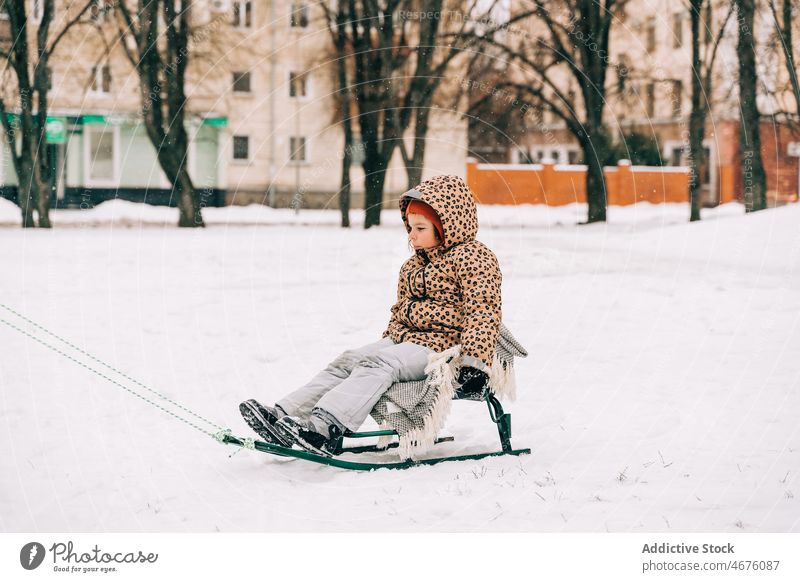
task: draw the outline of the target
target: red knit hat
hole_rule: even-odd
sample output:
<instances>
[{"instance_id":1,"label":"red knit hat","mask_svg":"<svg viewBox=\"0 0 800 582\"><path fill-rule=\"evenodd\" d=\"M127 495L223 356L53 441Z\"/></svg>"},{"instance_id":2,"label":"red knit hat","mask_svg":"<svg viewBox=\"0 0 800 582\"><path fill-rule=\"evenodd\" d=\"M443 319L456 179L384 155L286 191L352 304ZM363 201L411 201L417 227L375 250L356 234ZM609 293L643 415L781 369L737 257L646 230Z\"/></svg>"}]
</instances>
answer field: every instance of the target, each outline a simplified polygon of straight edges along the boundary
<instances>
[{"instance_id":1,"label":"red knit hat","mask_svg":"<svg viewBox=\"0 0 800 582\"><path fill-rule=\"evenodd\" d=\"M435 210L431 206L424 202L416 200L411 200L406 209L406 218L410 214L419 214L430 220L438 233L441 241L444 241L444 236L443 227L439 217Z\"/></svg>"}]
</instances>

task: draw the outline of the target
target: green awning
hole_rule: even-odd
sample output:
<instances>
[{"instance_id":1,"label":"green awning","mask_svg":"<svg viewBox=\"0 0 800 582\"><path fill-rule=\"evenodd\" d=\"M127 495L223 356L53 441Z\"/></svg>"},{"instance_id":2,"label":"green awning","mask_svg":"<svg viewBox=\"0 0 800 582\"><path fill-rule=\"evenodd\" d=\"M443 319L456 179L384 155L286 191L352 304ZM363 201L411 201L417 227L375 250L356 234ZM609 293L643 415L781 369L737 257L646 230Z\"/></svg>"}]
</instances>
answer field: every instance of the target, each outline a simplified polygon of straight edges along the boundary
<instances>
[{"instance_id":1,"label":"green awning","mask_svg":"<svg viewBox=\"0 0 800 582\"><path fill-rule=\"evenodd\" d=\"M83 124L100 123L105 124L106 120L105 116L101 115L83 115L82 120Z\"/></svg>"},{"instance_id":2,"label":"green awning","mask_svg":"<svg viewBox=\"0 0 800 582\"><path fill-rule=\"evenodd\" d=\"M228 122L226 117L207 117L203 119L202 124L206 126L217 127L223 127L227 126Z\"/></svg>"}]
</instances>

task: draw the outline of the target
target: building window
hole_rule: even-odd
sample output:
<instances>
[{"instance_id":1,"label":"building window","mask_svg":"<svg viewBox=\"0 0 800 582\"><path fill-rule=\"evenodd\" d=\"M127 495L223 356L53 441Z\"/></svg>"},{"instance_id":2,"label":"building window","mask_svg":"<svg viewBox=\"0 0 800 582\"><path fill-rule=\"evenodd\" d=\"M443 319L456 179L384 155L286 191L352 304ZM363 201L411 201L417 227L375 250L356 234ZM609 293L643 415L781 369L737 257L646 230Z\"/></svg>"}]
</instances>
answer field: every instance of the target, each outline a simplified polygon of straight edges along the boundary
<instances>
[{"instance_id":1,"label":"building window","mask_svg":"<svg viewBox=\"0 0 800 582\"><path fill-rule=\"evenodd\" d=\"M307 27L309 23L308 6L308 1L292 1L291 8L290 25L294 28L303 28Z\"/></svg>"},{"instance_id":2,"label":"building window","mask_svg":"<svg viewBox=\"0 0 800 582\"><path fill-rule=\"evenodd\" d=\"M645 99L646 111L646 115L651 118L655 115L655 83L648 83L646 86L646 94Z\"/></svg>"},{"instance_id":3,"label":"building window","mask_svg":"<svg viewBox=\"0 0 800 582\"><path fill-rule=\"evenodd\" d=\"M233 160L249 160L249 136L233 136Z\"/></svg>"},{"instance_id":4,"label":"building window","mask_svg":"<svg viewBox=\"0 0 800 582\"><path fill-rule=\"evenodd\" d=\"M651 53L656 51L656 21L655 17L650 17L647 19L646 30L646 50Z\"/></svg>"},{"instance_id":5,"label":"building window","mask_svg":"<svg viewBox=\"0 0 800 582\"><path fill-rule=\"evenodd\" d=\"M110 66L106 64L106 65L92 67L91 78L91 84L90 91L97 95L107 95L111 93L111 77Z\"/></svg>"},{"instance_id":6,"label":"building window","mask_svg":"<svg viewBox=\"0 0 800 582\"><path fill-rule=\"evenodd\" d=\"M682 111L683 89L683 84L681 80L673 80L672 83L672 104L673 116L678 117L680 116Z\"/></svg>"},{"instance_id":7,"label":"building window","mask_svg":"<svg viewBox=\"0 0 800 582\"><path fill-rule=\"evenodd\" d=\"M233 91L237 93L251 93L251 72L233 72Z\"/></svg>"},{"instance_id":8,"label":"building window","mask_svg":"<svg viewBox=\"0 0 800 582\"><path fill-rule=\"evenodd\" d=\"M293 72L289 72L290 80L290 85L289 89L290 97L307 97L307 88L306 75L301 73Z\"/></svg>"},{"instance_id":9,"label":"building window","mask_svg":"<svg viewBox=\"0 0 800 582\"><path fill-rule=\"evenodd\" d=\"M680 146L675 146L670 149L670 166L681 166L683 158L683 148Z\"/></svg>"},{"instance_id":10,"label":"building window","mask_svg":"<svg viewBox=\"0 0 800 582\"><path fill-rule=\"evenodd\" d=\"M532 164L533 162L530 152L526 148L523 147L514 149L515 157L514 163L521 164Z\"/></svg>"},{"instance_id":11,"label":"building window","mask_svg":"<svg viewBox=\"0 0 800 582\"><path fill-rule=\"evenodd\" d=\"M106 185L111 186L115 185L118 179L117 146L118 127L106 125L86 125L85 130L87 148L86 155L88 185Z\"/></svg>"},{"instance_id":12,"label":"building window","mask_svg":"<svg viewBox=\"0 0 800 582\"><path fill-rule=\"evenodd\" d=\"M581 152L577 150L569 150L567 155L568 157L568 164L573 165L580 163L581 156Z\"/></svg>"},{"instance_id":13,"label":"building window","mask_svg":"<svg viewBox=\"0 0 800 582\"><path fill-rule=\"evenodd\" d=\"M31 19L34 23L38 25L41 21L43 16L44 0L30 0L29 5L29 10Z\"/></svg>"},{"instance_id":14,"label":"building window","mask_svg":"<svg viewBox=\"0 0 800 582\"><path fill-rule=\"evenodd\" d=\"M306 137L290 137L290 161L295 162L303 162L307 161L306 142Z\"/></svg>"},{"instance_id":15,"label":"building window","mask_svg":"<svg viewBox=\"0 0 800 582\"><path fill-rule=\"evenodd\" d=\"M673 48L678 48L682 47L683 43L683 15L679 13L673 14Z\"/></svg>"},{"instance_id":16,"label":"building window","mask_svg":"<svg viewBox=\"0 0 800 582\"><path fill-rule=\"evenodd\" d=\"M232 25L237 28L252 28L253 24L252 4L252 0L233 0L232 5L233 14L232 15Z\"/></svg>"},{"instance_id":17,"label":"building window","mask_svg":"<svg viewBox=\"0 0 800 582\"><path fill-rule=\"evenodd\" d=\"M113 18L114 5L113 0L92 0L90 11L91 20L95 22L110 22Z\"/></svg>"}]
</instances>

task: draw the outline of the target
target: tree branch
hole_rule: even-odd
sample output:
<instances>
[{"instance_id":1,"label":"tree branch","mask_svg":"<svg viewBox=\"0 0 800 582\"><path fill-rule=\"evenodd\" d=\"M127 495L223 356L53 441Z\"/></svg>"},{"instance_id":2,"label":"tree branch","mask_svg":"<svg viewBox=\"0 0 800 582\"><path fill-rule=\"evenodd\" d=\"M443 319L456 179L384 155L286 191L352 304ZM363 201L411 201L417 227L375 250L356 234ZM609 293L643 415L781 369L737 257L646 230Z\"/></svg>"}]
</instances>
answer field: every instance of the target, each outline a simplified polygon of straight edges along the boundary
<instances>
[{"instance_id":1,"label":"tree branch","mask_svg":"<svg viewBox=\"0 0 800 582\"><path fill-rule=\"evenodd\" d=\"M93 3L93 0L89 0L75 17L69 21L55 38L50 46L46 51L51 54L55 51L56 47L69 30L80 21L82 16L89 10Z\"/></svg>"}]
</instances>

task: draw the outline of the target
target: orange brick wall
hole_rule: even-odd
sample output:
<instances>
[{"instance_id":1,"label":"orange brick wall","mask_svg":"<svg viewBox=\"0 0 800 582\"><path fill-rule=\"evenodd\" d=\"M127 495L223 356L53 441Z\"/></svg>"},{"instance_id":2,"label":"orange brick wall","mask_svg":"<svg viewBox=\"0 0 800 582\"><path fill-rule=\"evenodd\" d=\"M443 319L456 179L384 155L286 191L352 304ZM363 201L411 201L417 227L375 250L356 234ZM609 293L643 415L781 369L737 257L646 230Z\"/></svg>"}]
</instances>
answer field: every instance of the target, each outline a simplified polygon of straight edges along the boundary
<instances>
[{"instance_id":1,"label":"orange brick wall","mask_svg":"<svg viewBox=\"0 0 800 582\"><path fill-rule=\"evenodd\" d=\"M722 165L718 166L719 194L719 202L722 204L732 202L737 199L735 189L737 182L738 166L730 164L728 165Z\"/></svg>"},{"instance_id":2,"label":"orange brick wall","mask_svg":"<svg viewBox=\"0 0 800 582\"><path fill-rule=\"evenodd\" d=\"M556 206L586 201L585 183L586 179L586 166L567 166L548 164L519 165L515 164L480 164L470 158L467 163L467 182L481 204L545 204ZM688 169L630 166L626 164L605 168L605 176L609 205L627 205L642 201L655 203L670 202L689 202L689 176Z\"/></svg>"},{"instance_id":3,"label":"orange brick wall","mask_svg":"<svg viewBox=\"0 0 800 582\"><path fill-rule=\"evenodd\" d=\"M768 202L797 202L800 191L800 158L788 156L788 142L800 141L800 133L788 126L764 121L760 125L761 153L767 180L767 194ZM720 171L720 201L724 203L734 200L742 201L743 186L741 162L739 152L739 123L731 121L726 123L730 128L725 134L727 139L719 142L721 164Z\"/></svg>"}]
</instances>

